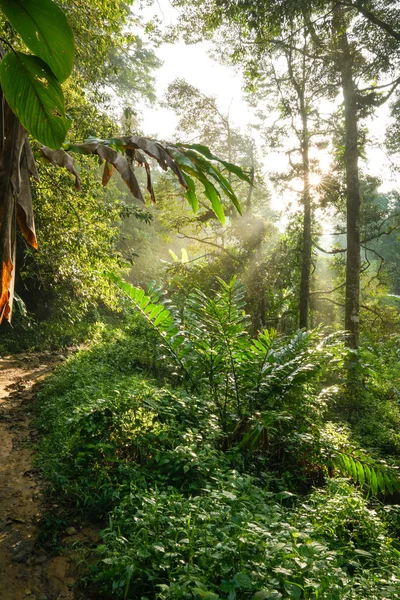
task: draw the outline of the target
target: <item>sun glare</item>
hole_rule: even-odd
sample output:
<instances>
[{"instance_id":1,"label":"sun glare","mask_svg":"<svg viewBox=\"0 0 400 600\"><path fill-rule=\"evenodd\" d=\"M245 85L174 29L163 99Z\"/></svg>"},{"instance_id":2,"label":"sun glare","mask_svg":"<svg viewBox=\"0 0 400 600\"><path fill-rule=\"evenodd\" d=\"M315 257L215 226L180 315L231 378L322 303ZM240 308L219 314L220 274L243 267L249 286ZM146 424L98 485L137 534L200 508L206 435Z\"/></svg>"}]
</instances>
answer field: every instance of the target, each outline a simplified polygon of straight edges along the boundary
<instances>
[{"instance_id":1,"label":"sun glare","mask_svg":"<svg viewBox=\"0 0 400 600\"><path fill-rule=\"evenodd\" d=\"M317 187L321 184L321 180L322 178L321 174L315 173L311 173L309 179L311 187Z\"/></svg>"}]
</instances>

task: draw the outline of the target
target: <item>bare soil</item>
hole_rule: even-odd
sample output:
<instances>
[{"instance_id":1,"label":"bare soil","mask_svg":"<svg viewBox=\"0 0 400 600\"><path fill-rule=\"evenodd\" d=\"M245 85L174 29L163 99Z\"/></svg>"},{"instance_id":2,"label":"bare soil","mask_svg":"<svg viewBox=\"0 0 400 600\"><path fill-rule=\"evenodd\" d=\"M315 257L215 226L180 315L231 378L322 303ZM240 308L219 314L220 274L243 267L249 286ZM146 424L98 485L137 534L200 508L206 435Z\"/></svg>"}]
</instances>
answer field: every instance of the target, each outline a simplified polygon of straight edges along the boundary
<instances>
[{"instance_id":1,"label":"bare soil","mask_svg":"<svg viewBox=\"0 0 400 600\"><path fill-rule=\"evenodd\" d=\"M38 470L34 468L32 461L33 447L37 434L32 425L32 403L35 393L34 386L48 375L57 364L63 360L64 356L44 353L32 355L16 355L0 359L0 600L73 600L74 596L73 586L77 577L67 553L59 556L48 556L37 543L37 537L41 520L48 507L45 506L43 487Z\"/></svg>"}]
</instances>

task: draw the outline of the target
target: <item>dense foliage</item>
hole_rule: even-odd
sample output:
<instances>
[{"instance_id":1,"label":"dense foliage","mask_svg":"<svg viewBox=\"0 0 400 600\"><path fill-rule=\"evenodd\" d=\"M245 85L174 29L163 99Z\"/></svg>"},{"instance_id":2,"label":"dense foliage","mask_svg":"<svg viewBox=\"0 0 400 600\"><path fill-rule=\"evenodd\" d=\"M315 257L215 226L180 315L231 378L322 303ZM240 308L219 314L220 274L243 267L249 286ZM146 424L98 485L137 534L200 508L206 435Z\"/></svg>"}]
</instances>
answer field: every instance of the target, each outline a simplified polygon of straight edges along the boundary
<instances>
[{"instance_id":1,"label":"dense foliage","mask_svg":"<svg viewBox=\"0 0 400 600\"><path fill-rule=\"evenodd\" d=\"M397 545L398 507L388 507L368 498L382 492L391 495L399 486L393 465L382 463L375 449L367 453L356 441L360 433L359 422L352 439L351 428L336 423L334 404L343 402L339 386L325 387L339 369L345 353L341 342L320 332L300 333L288 339L267 331L255 340L247 338L240 286L233 280L210 298L194 293L177 330L178 315L126 284L121 284L147 318L147 322L130 315L124 329L103 334L91 351L82 351L54 376L40 395L37 425L44 436L39 449L38 461L67 515L73 506L82 519L109 519L85 575L88 586L102 596L120 598L396 598L400 576ZM384 403L375 408L387 436L391 418ZM164 341L156 354L155 329ZM340 474L358 481L358 489ZM392 415L399 419L398 409L392 406ZM335 421L325 424L328 413ZM370 376L371 396L375 382Z\"/></svg>"},{"instance_id":2,"label":"dense foliage","mask_svg":"<svg viewBox=\"0 0 400 600\"><path fill-rule=\"evenodd\" d=\"M257 111L257 126L242 131L213 96L182 79L171 82L162 101L179 119L175 143L146 138L140 130L140 102L156 102L154 71L162 64L146 35L159 42L154 22L143 28L133 1L0 0L2 129L0 197L1 318L10 320L14 282L18 309L11 328L1 330L0 353L86 344L43 384L36 403L37 464L47 484L49 506L37 543L49 553L66 551L68 524L101 532L91 545L76 541L73 554L82 569L76 594L86 598L162 600L279 600L400 600L400 410L398 238L400 215L398 192L380 190L381 181L367 160L374 139L369 129L380 106L390 100L392 119L385 144L395 169L398 162L398 77L400 27L393 3L379 1L327 3L309 0L272 2L216 0L172 0L182 10L175 32L168 28L167 41L181 34L192 42L205 35L214 45L214 56L242 71L247 99ZM281 158L266 165L263 146ZM285 198L286 213L276 210Z\"/></svg>"}]
</instances>

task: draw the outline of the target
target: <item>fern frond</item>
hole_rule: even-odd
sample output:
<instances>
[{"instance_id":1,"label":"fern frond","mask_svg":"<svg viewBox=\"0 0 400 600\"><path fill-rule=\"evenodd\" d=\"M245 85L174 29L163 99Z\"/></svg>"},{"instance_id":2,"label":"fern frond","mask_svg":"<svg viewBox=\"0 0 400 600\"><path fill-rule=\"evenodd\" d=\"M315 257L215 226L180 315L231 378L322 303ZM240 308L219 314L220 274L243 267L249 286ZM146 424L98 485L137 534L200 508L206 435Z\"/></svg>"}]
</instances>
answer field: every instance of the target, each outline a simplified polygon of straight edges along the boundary
<instances>
[{"instance_id":1,"label":"fern frond","mask_svg":"<svg viewBox=\"0 0 400 600\"><path fill-rule=\"evenodd\" d=\"M193 385L193 381L190 373L186 368L184 361L185 352L187 348L185 333L180 329L177 317L158 300L160 296L158 292L150 292L150 295L146 295L143 289L134 286L124 281L119 277L113 273L108 273L107 277L111 281L128 297L134 307L161 337L163 346L166 348L177 366Z\"/></svg>"},{"instance_id":2,"label":"fern frond","mask_svg":"<svg viewBox=\"0 0 400 600\"><path fill-rule=\"evenodd\" d=\"M375 462L373 465L366 455L361 461L359 456L356 457L351 454L343 452L338 452L332 459L335 467L344 474L350 477L357 484L362 486L367 485L372 495L375 496L379 493L385 494L389 493L392 494L395 490L400 492L400 478L386 465L378 466Z\"/></svg>"}]
</instances>

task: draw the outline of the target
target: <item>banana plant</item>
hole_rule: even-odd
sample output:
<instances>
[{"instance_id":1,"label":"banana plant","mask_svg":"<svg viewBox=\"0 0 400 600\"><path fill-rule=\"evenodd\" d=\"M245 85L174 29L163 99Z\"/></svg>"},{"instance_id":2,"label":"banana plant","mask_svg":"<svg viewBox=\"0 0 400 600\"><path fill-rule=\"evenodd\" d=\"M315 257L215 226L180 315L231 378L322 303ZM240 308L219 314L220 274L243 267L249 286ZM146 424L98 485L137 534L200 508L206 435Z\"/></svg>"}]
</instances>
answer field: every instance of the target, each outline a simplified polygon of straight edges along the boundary
<instances>
[{"instance_id":1,"label":"banana plant","mask_svg":"<svg viewBox=\"0 0 400 600\"><path fill-rule=\"evenodd\" d=\"M171 169L185 192L185 198L195 212L198 207L198 191L195 180L200 184L202 193L210 201L213 212L223 224L225 218L221 198L224 194L241 213L237 198L229 182L219 167L250 183L249 177L237 166L217 158L207 147L197 144L193 145L171 144L134 135L102 140L95 138L72 144L65 140L71 123L65 112L65 102L61 85L71 74L74 61L74 36L63 11L51 0L0 0L0 10L20 36L29 53L18 52L7 43L8 53L0 43L0 129L0 170L3 174L0 183L0 324L4 318L11 321L15 272L16 244L16 222L18 222L26 242L34 248L38 247L35 230L30 183L30 178L39 179L28 135L43 144L38 156L56 166L64 167L75 176L75 189L80 190L79 175L71 154L97 155L104 162L103 185L107 184L114 170L118 171L133 195L144 202L143 194L135 173L135 166L145 167L147 175L147 189L153 203L155 199L152 183L150 157L164 170Z\"/></svg>"}]
</instances>

